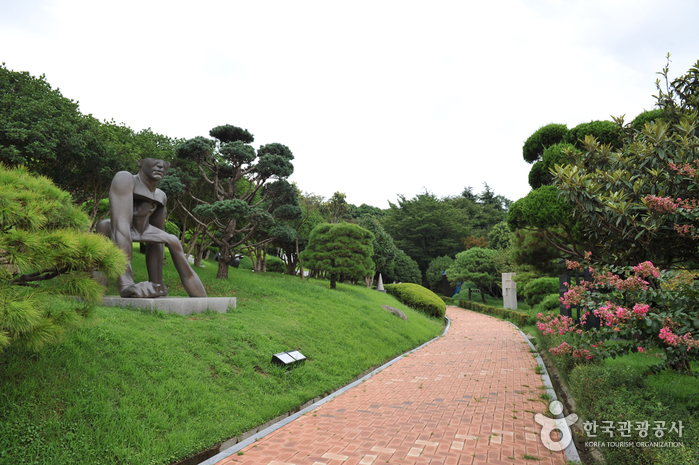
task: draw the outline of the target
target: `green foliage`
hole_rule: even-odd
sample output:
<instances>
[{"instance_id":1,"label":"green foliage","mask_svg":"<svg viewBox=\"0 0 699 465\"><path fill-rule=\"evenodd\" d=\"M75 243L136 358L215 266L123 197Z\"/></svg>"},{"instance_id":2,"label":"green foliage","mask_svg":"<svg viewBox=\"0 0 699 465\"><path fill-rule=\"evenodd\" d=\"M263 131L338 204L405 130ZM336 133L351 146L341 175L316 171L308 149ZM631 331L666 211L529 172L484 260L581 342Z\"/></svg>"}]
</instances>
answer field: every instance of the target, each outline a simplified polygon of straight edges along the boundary
<instances>
[{"instance_id":1,"label":"green foliage","mask_svg":"<svg viewBox=\"0 0 699 465\"><path fill-rule=\"evenodd\" d=\"M273 143L261 146L256 153L250 145L254 140L253 135L244 129L229 125L214 127L209 134L217 140L198 137L183 142L176 147L177 167L181 169L183 176L168 180L168 186L178 187L180 183L187 189L189 196L175 196L175 200L185 215L183 222L190 218L196 223L198 233L205 234L221 251L218 275L219 279L227 279L229 267L234 251L240 248L252 254L259 269L261 258L270 244L276 241L279 246L289 250L291 235L287 228L292 228L288 222L301 217L302 211L298 203L298 191L285 179L293 173L293 153L283 144ZM295 267L292 259L290 267Z\"/></svg>"},{"instance_id":2,"label":"green foliage","mask_svg":"<svg viewBox=\"0 0 699 465\"><path fill-rule=\"evenodd\" d=\"M642 112L633 119L630 124L632 129L636 131L640 131L644 128L646 124L656 121L661 121L663 117L663 110L659 109L655 109Z\"/></svg>"},{"instance_id":3,"label":"green foliage","mask_svg":"<svg viewBox=\"0 0 699 465\"><path fill-rule=\"evenodd\" d=\"M309 268L326 272L330 275L332 289L336 288L337 279L361 279L374 274L374 264L371 259L373 252L372 242L373 234L357 225L349 223L328 224L324 223L315 227L311 233L308 246L301 255L304 262Z\"/></svg>"},{"instance_id":4,"label":"green foliage","mask_svg":"<svg viewBox=\"0 0 699 465\"><path fill-rule=\"evenodd\" d=\"M495 224L492 228L487 237L488 247L496 250L501 249L507 249L511 244L512 235L510 231L506 221L502 221L502 222Z\"/></svg>"},{"instance_id":5,"label":"green foliage","mask_svg":"<svg viewBox=\"0 0 699 465\"><path fill-rule=\"evenodd\" d=\"M542 302L545 297L551 294L558 293L559 287L559 278L554 278L542 277L529 281L520 291L525 298L525 301L528 305L533 306Z\"/></svg>"},{"instance_id":6,"label":"green foliage","mask_svg":"<svg viewBox=\"0 0 699 465\"><path fill-rule=\"evenodd\" d=\"M545 185L550 185L553 181L553 177L550 171L556 164L564 164L567 158L566 151L575 152L575 146L565 143L559 143L548 147L543 153L541 159L534 164L529 174L529 183L532 189L537 189Z\"/></svg>"},{"instance_id":7,"label":"green foliage","mask_svg":"<svg viewBox=\"0 0 699 465\"><path fill-rule=\"evenodd\" d=\"M594 256L610 264L627 265L649 261L666 268L696 261L699 257L693 233L699 223L692 201L696 198L696 182L695 178L699 138L696 128L699 122L696 112L684 109L692 109L694 104L668 98L659 85L658 104L664 112L663 119L648 125L640 132L630 131L623 148L615 150L588 136L581 153L567 165L556 169L555 180L564 200L574 207L574 218L581 223L585 235L595 247ZM699 68L694 67L686 75L668 84L671 94L676 96L685 91L683 82L694 82L699 75ZM677 230L686 230L682 235ZM695 99L692 94L686 98Z\"/></svg>"},{"instance_id":8,"label":"green foliage","mask_svg":"<svg viewBox=\"0 0 699 465\"><path fill-rule=\"evenodd\" d=\"M375 218L371 216L365 216L360 220L359 225L370 232L374 235L372 242L373 251L372 260L375 265L375 274L381 273L385 276L393 271L395 264L395 259L398 252L392 238Z\"/></svg>"},{"instance_id":9,"label":"green foliage","mask_svg":"<svg viewBox=\"0 0 699 465\"><path fill-rule=\"evenodd\" d=\"M514 234L514 239L511 250L513 263L518 267L518 271L531 271L536 273L536 278L545 275L555 275L558 270L558 262L561 252L557 249L546 239L547 235L547 231L543 231L532 229L519 229ZM554 235L557 230L551 231Z\"/></svg>"},{"instance_id":10,"label":"green foliage","mask_svg":"<svg viewBox=\"0 0 699 465\"><path fill-rule=\"evenodd\" d=\"M558 292L546 295L537 306L537 310L543 312L547 312L549 311L554 312L560 309L560 297Z\"/></svg>"},{"instance_id":11,"label":"green foliage","mask_svg":"<svg viewBox=\"0 0 699 465\"><path fill-rule=\"evenodd\" d=\"M565 142L574 145L577 149L582 150L585 146L585 138L589 136L593 137L597 140L599 144L610 145L614 149L620 149L624 143L624 131L616 123L609 121L594 121L587 123L583 123L571 129L566 136Z\"/></svg>"},{"instance_id":12,"label":"green foliage","mask_svg":"<svg viewBox=\"0 0 699 465\"><path fill-rule=\"evenodd\" d=\"M432 260L426 272L426 282L431 290L437 292L441 292L443 288L443 282L442 273L454 265L454 259L448 256L441 256L443 257L438 257Z\"/></svg>"},{"instance_id":13,"label":"green foliage","mask_svg":"<svg viewBox=\"0 0 699 465\"><path fill-rule=\"evenodd\" d=\"M387 282L400 282L419 284L422 282L422 275L416 261L414 260L401 250L397 250L394 262L393 267L387 270L385 280Z\"/></svg>"},{"instance_id":14,"label":"green foliage","mask_svg":"<svg viewBox=\"0 0 699 465\"><path fill-rule=\"evenodd\" d=\"M286 270L286 265L284 261L278 257L274 256L267 256L266 261L266 271L271 272L284 273Z\"/></svg>"},{"instance_id":15,"label":"green foliage","mask_svg":"<svg viewBox=\"0 0 699 465\"><path fill-rule=\"evenodd\" d=\"M494 225L504 220L510 203L506 198L494 194L486 184L484 192L475 196L468 187L461 196L440 198L428 192L423 193L410 200L400 195L397 204L390 203L390 208L387 214L381 221L386 230L393 238L397 248L403 251L418 263L420 271L424 273L433 259L442 256L452 256L463 250L463 240L469 236L482 237L487 235Z\"/></svg>"},{"instance_id":16,"label":"green foliage","mask_svg":"<svg viewBox=\"0 0 699 465\"><path fill-rule=\"evenodd\" d=\"M430 316L438 318L444 318L446 311L446 304L440 297L428 289L413 283L403 283L399 284L389 284L385 286L386 291L397 299L402 303L412 308L422 311Z\"/></svg>"},{"instance_id":17,"label":"green foliage","mask_svg":"<svg viewBox=\"0 0 699 465\"><path fill-rule=\"evenodd\" d=\"M540 128L531 135L525 142L523 148L523 158L528 163L533 163L540 159L546 148L558 143L563 142L568 132L566 124L550 124Z\"/></svg>"},{"instance_id":18,"label":"green foliage","mask_svg":"<svg viewBox=\"0 0 699 465\"><path fill-rule=\"evenodd\" d=\"M58 89L53 89L43 76L36 78L27 73L8 70L4 64L0 68L0 162L8 166L26 166L30 172L48 177L61 188L71 193L74 200L80 204L89 202L91 208L90 220L96 220L99 200L107 197L113 176L118 171L136 169L136 161L141 158L150 157L168 160L172 158L174 141L167 137L155 134L148 128L137 133L128 127L111 122L101 123L90 115L83 115L79 110L78 103L64 97Z\"/></svg>"},{"instance_id":19,"label":"green foliage","mask_svg":"<svg viewBox=\"0 0 699 465\"><path fill-rule=\"evenodd\" d=\"M102 297L103 287L91 277L91 272L96 269L113 278L118 277L126 267L126 256L111 241L102 236L85 232L90 223L88 217L72 204L70 195L58 188L46 178L30 175L25 167L9 169L0 164L0 348L15 343L36 350L59 339L67 327L74 326L81 316L87 315L87 306L72 300L72 311L66 309L70 307L59 296L63 295L81 298L87 304L95 303Z\"/></svg>"},{"instance_id":20,"label":"green foliage","mask_svg":"<svg viewBox=\"0 0 699 465\"><path fill-rule=\"evenodd\" d=\"M559 196L559 192L557 186L547 185L532 191L526 196L516 201L508 213L507 222L511 230L516 231L527 229L539 232L534 239L541 239L549 245L539 247L543 249L550 247L569 255L581 256L583 249L590 248L585 238L581 233L582 224L574 219L572 215L573 209L570 204Z\"/></svg>"},{"instance_id":21,"label":"green foliage","mask_svg":"<svg viewBox=\"0 0 699 465\"><path fill-rule=\"evenodd\" d=\"M472 248L456 255L454 264L447 271L447 276L451 284L470 281L474 283L480 291L483 299L486 291L492 294L501 280L501 276L498 275L494 262L494 257L498 254L494 249Z\"/></svg>"},{"instance_id":22,"label":"green foliage","mask_svg":"<svg viewBox=\"0 0 699 465\"><path fill-rule=\"evenodd\" d=\"M518 325L523 326L527 325L530 319L530 315L526 313L513 310L490 306L463 299L459 299L458 302L459 307L479 312L497 316L501 318L514 320Z\"/></svg>"},{"instance_id":23,"label":"green foliage","mask_svg":"<svg viewBox=\"0 0 699 465\"><path fill-rule=\"evenodd\" d=\"M650 382L654 377L644 376L643 371L624 366L592 365L579 365L571 368L569 387L576 401L576 413L586 422L596 422L599 426L609 419L619 419L634 425L643 424L647 421L650 426L646 436L640 436L640 428L632 428L628 437L622 437L618 430L613 430L611 435L605 435L606 441L627 441L633 443L639 443L652 441L658 443L676 443L664 446L648 447L604 447L599 449L607 463L625 465L648 465L652 464L673 465L687 465L696 463L697 450L697 440L696 413L689 410L686 402L663 397L660 391L652 387ZM657 437L653 432L656 422L662 422L667 429L661 437ZM677 430L670 432L673 422L676 427L681 420L684 429L681 438ZM695 379L683 379L685 385L695 385ZM674 447L678 442L683 445Z\"/></svg>"}]
</instances>

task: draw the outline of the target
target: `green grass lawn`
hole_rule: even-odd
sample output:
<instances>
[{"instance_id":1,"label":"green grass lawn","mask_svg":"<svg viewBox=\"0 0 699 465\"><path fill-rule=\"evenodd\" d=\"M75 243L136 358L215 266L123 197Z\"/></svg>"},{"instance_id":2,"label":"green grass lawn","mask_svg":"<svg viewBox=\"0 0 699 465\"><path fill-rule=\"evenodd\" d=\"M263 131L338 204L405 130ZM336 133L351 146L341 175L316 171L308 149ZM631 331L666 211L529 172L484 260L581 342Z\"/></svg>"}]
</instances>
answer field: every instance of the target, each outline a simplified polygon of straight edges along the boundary
<instances>
[{"instance_id":1,"label":"green grass lawn","mask_svg":"<svg viewBox=\"0 0 699 465\"><path fill-rule=\"evenodd\" d=\"M390 296L358 286L338 284L338 290L330 291L328 281L301 281L298 277L231 269L228 281L215 280L217 263L207 262L207 268L197 269L210 296L237 296L237 308L224 314L210 313L188 316L99 307L85 327L67 334L65 340L36 354L13 348L0 355L0 463L25 464L166 464L178 461L244 432L298 406L343 385L370 367L376 366L440 334L444 323L407 308ZM271 364L272 354L297 348L308 358L305 364L287 371ZM166 283L171 295L185 295L173 266L166 266ZM134 253L134 268L140 279L145 279L143 255ZM386 303L405 311L408 321L393 316L380 307Z\"/></svg>"}]
</instances>

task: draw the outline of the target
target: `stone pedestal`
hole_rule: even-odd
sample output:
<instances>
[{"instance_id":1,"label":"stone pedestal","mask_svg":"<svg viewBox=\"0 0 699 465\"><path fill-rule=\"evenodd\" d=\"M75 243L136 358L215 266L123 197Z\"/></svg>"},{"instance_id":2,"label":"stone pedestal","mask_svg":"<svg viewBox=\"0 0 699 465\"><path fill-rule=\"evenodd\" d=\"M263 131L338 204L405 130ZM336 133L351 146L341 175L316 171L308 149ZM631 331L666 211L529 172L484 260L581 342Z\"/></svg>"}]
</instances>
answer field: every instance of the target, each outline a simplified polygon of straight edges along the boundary
<instances>
[{"instance_id":1,"label":"stone pedestal","mask_svg":"<svg viewBox=\"0 0 699 465\"><path fill-rule=\"evenodd\" d=\"M508 309L517 310L517 303L516 284L513 280L515 273L502 273L502 288L504 304L504 309Z\"/></svg>"},{"instance_id":2,"label":"stone pedestal","mask_svg":"<svg viewBox=\"0 0 699 465\"><path fill-rule=\"evenodd\" d=\"M105 296L103 299L103 306L113 306L128 307L142 309L147 309L151 311L158 310L168 313L176 313L182 315L186 315L203 312L207 310L212 310L220 313L224 313L230 308L236 308L236 297L204 297L200 298L186 297L133 298L124 298L117 296Z\"/></svg>"}]
</instances>

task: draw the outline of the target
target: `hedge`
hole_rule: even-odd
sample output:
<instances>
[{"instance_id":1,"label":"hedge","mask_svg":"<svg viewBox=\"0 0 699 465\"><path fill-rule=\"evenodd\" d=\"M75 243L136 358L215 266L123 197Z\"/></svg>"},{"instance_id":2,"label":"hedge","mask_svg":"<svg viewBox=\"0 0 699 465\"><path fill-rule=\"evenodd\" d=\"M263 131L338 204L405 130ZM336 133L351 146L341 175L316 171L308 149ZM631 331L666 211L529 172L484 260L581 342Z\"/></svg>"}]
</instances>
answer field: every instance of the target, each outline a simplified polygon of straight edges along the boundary
<instances>
[{"instance_id":1,"label":"hedge","mask_svg":"<svg viewBox=\"0 0 699 465\"><path fill-rule=\"evenodd\" d=\"M459 307L483 313L499 316L505 318L510 318L516 321L520 326L524 326L528 324L530 317L530 315L526 313L513 310L489 306L467 300L459 300Z\"/></svg>"},{"instance_id":2,"label":"hedge","mask_svg":"<svg viewBox=\"0 0 699 465\"><path fill-rule=\"evenodd\" d=\"M384 286L386 291L402 303L412 308L422 311L430 316L444 318L446 311L446 304L440 297L428 289L417 284L409 283L402 283L400 284L389 284Z\"/></svg>"}]
</instances>

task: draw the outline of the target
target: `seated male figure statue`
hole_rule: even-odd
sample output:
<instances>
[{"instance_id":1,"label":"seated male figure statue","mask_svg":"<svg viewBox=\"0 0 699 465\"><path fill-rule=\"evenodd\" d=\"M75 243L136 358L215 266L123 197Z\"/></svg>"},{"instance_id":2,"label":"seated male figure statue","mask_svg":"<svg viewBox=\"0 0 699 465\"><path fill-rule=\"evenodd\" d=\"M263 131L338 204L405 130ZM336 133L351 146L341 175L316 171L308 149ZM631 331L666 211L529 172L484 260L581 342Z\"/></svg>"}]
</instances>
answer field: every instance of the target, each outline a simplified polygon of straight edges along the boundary
<instances>
[{"instance_id":1,"label":"seated male figure statue","mask_svg":"<svg viewBox=\"0 0 699 465\"><path fill-rule=\"evenodd\" d=\"M154 298L167 295L167 290L163 282L164 245L167 245L176 269L180 276L183 286L190 297L206 297L206 292L201 281L188 262L178 238L164 231L166 212L166 194L156 187L169 168L169 163L162 160L151 158L144 158L138 162L139 171L135 176L126 171L120 171L114 176L109 193L110 214L111 218L100 221L96 228L97 232L111 238L113 242L125 252L128 258L127 270L117 281L120 297ZM135 283L131 262L133 242L143 242L146 247L146 262L149 281Z\"/></svg>"}]
</instances>

